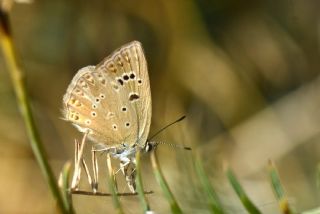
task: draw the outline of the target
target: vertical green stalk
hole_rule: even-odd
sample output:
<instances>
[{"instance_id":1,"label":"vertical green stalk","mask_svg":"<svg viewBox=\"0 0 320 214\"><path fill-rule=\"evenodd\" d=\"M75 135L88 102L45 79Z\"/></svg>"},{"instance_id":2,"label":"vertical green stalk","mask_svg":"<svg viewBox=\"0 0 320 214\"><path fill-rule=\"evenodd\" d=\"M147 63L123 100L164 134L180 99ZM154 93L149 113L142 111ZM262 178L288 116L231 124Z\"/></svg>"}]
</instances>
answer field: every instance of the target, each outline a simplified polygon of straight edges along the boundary
<instances>
[{"instance_id":1,"label":"vertical green stalk","mask_svg":"<svg viewBox=\"0 0 320 214\"><path fill-rule=\"evenodd\" d=\"M290 209L289 205L288 200L286 196L285 192L281 183L278 172L277 172L276 168L272 162L273 161L269 161L269 174L272 187L273 191L278 202L280 211L284 214L291 214L294 212Z\"/></svg>"},{"instance_id":2,"label":"vertical green stalk","mask_svg":"<svg viewBox=\"0 0 320 214\"><path fill-rule=\"evenodd\" d=\"M207 196L209 205L211 212L211 213L218 214L222 214L224 213L219 199L216 193L207 176L200 160L198 156L197 159L195 161L195 168L200 181L203 188Z\"/></svg>"},{"instance_id":3,"label":"vertical green stalk","mask_svg":"<svg viewBox=\"0 0 320 214\"><path fill-rule=\"evenodd\" d=\"M155 177L158 182L158 183L162 189L163 192L170 205L172 213L176 214L180 214L183 213L177 202L174 197L170 189L169 188L167 183L159 166L158 160L156 156L156 149L154 149L151 153L151 161Z\"/></svg>"},{"instance_id":4,"label":"vertical green stalk","mask_svg":"<svg viewBox=\"0 0 320 214\"><path fill-rule=\"evenodd\" d=\"M2 9L0 9L0 41L3 54L5 61L7 65L17 99L18 104L20 111L26 127L27 132L33 152L43 174L57 203L57 205L62 213L68 213L68 209L64 204L55 178L52 170L50 166L44 149L39 136L34 120L30 106L30 102L28 97L26 91L23 72L21 68L18 64L17 56L16 55L11 33L10 29L10 25L8 13Z\"/></svg>"},{"instance_id":5,"label":"vertical green stalk","mask_svg":"<svg viewBox=\"0 0 320 214\"><path fill-rule=\"evenodd\" d=\"M116 209L116 213L121 214L123 214L124 213L120 202L119 197L117 194L115 187L114 176L114 174L111 163L111 158L109 152L107 155L107 165L108 171L107 180L110 193L111 191L113 202L114 208Z\"/></svg>"},{"instance_id":6,"label":"vertical green stalk","mask_svg":"<svg viewBox=\"0 0 320 214\"><path fill-rule=\"evenodd\" d=\"M148 211L150 211L150 206L145 196L142 179L141 174L141 164L140 159L141 153L139 150L136 155L136 172L137 174L136 183L138 195L143 209L143 212L146 213Z\"/></svg>"},{"instance_id":7,"label":"vertical green stalk","mask_svg":"<svg viewBox=\"0 0 320 214\"><path fill-rule=\"evenodd\" d=\"M62 170L60 174L59 180L59 184L62 191L62 195L64 204L68 209L68 211L70 214L74 214L75 213L72 202L72 195L70 189L69 181L71 170L71 164L69 161L65 163Z\"/></svg>"},{"instance_id":8,"label":"vertical green stalk","mask_svg":"<svg viewBox=\"0 0 320 214\"><path fill-rule=\"evenodd\" d=\"M258 209L251 201L247 195L238 181L238 180L234 174L231 170L232 169L228 169L227 172L227 176L233 188L237 194L243 205L250 214L261 214L261 213Z\"/></svg>"}]
</instances>

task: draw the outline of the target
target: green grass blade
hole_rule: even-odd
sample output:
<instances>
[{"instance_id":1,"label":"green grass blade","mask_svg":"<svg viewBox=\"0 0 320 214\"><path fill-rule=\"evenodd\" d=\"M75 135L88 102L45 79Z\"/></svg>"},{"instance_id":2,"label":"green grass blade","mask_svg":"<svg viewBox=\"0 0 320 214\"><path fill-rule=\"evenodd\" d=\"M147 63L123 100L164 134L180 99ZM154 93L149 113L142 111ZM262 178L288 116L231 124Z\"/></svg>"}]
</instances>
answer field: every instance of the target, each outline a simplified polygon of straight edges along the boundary
<instances>
[{"instance_id":1,"label":"green grass blade","mask_svg":"<svg viewBox=\"0 0 320 214\"><path fill-rule=\"evenodd\" d=\"M155 177L163 192L166 198L169 203L171 208L171 212L175 214L181 214L182 212L182 211L169 188L167 183L163 175L159 166L158 160L156 156L156 149L151 152L151 161Z\"/></svg>"},{"instance_id":2,"label":"green grass blade","mask_svg":"<svg viewBox=\"0 0 320 214\"><path fill-rule=\"evenodd\" d=\"M213 187L210 183L209 179L206 174L202 164L199 158L198 156L194 162L195 164L195 168L200 181L204 191L205 191L208 198L208 204L210 208L211 213L218 214L223 214L224 212L218 197Z\"/></svg>"},{"instance_id":3,"label":"green grass blade","mask_svg":"<svg viewBox=\"0 0 320 214\"><path fill-rule=\"evenodd\" d=\"M142 205L143 211L145 214L148 211L150 211L150 206L148 202L146 197L145 196L142 180L141 173L141 164L140 159L141 153L139 150L136 155L136 170L137 174L136 181L136 190L137 190L141 205Z\"/></svg>"},{"instance_id":4,"label":"green grass blade","mask_svg":"<svg viewBox=\"0 0 320 214\"><path fill-rule=\"evenodd\" d=\"M17 57L10 29L9 14L5 11L0 8L0 41L3 54L12 82L17 99L18 106L26 128L27 133L33 153L44 177L49 186L49 187L54 198L61 213L68 213L68 208L63 205L65 205L62 198L56 179L52 170L50 166L42 143L37 129L31 109L30 104L29 98L27 95L25 84L24 73L18 63Z\"/></svg>"},{"instance_id":5,"label":"green grass blade","mask_svg":"<svg viewBox=\"0 0 320 214\"><path fill-rule=\"evenodd\" d=\"M228 169L227 172L227 176L229 180L230 183L237 194L239 198L243 205L250 214L259 214L261 213L258 209L251 201L243 189L241 185L234 174L231 169Z\"/></svg>"},{"instance_id":6,"label":"green grass blade","mask_svg":"<svg viewBox=\"0 0 320 214\"><path fill-rule=\"evenodd\" d=\"M70 214L76 213L75 212L73 206L72 199L72 195L70 191L69 178L70 178L71 170L71 164L68 160L68 162L64 164L63 168L60 174L59 181L60 187L62 191L62 196L65 207L67 207Z\"/></svg>"},{"instance_id":7,"label":"green grass blade","mask_svg":"<svg viewBox=\"0 0 320 214\"><path fill-rule=\"evenodd\" d=\"M110 193L111 191L112 196L113 204L117 214L122 214L124 213L120 202L119 197L117 194L115 186L116 185L114 181L114 174L111 163L111 158L109 152L107 155L107 165L108 171L107 180Z\"/></svg>"},{"instance_id":8,"label":"green grass blade","mask_svg":"<svg viewBox=\"0 0 320 214\"><path fill-rule=\"evenodd\" d=\"M279 175L272 161L269 161L269 174L272 187L273 190L276 198L278 202L281 213L286 214L291 214L294 212L290 209L289 205L288 200L285 193L284 189L281 183Z\"/></svg>"}]
</instances>

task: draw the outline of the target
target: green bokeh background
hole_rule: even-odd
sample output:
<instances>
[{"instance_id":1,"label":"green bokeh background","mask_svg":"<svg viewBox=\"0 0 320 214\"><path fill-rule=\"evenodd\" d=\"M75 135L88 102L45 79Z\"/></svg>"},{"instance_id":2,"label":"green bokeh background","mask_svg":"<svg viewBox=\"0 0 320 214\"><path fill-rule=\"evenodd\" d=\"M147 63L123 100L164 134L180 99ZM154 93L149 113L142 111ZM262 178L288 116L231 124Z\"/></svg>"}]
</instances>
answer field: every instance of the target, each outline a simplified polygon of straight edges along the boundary
<instances>
[{"instance_id":1,"label":"green bokeh background","mask_svg":"<svg viewBox=\"0 0 320 214\"><path fill-rule=\"evenodd\" d=\"M320 86L319 71L320 65L319 48L320 42L319 2L315 0L300 1L294 0L266 1L234 0L222 1L216 0L100 1L34 0L33 4L15 4L10 15L15 44L27 78L27 88L50 162L57 177L65 161L73 159L74 139L82 136L68 123L61 120L62 98L70 81L77 70L85 66L97 64L115 49L132 40L139 40L143 45L148 63L153 105L152 133L182 115L187 115L187 119L158 136L157 140L190 146L201 155L204 165L226 208L231 213L245 213L226 178L224 170L227 164L232 167L249 195L258 207L266 213L277 213L277 207L267 175L267 163L270 158L275 161L291 204L299 212L316 207L319 200L319 191L316 185L317 164L319 160L320 102L319 98ZM0 213L55 213L53 200L33 156L17 106L7 69L1 55L0 67ZM164 173L183 210L187 213L207 213L204 197L195 174L190 153L163 146L157 151ZM154 179L150 165L149 157L145 154L142 164L145 188L156 192L149 197L152 209L160 213L169 213L169 207ZM77 213L109 213L113 211L111 198L100 197L74 196L74 203ZM141 208L137 197L123 198L121 200L126 213L140 213ZM101 159L101 183L105 182L105 161ZM128 191L120 181L120 190ZM102 190L107 191L106 184L101 184ZM84 180L83 189L90 189Z\"/></svg>"}]
</instances>

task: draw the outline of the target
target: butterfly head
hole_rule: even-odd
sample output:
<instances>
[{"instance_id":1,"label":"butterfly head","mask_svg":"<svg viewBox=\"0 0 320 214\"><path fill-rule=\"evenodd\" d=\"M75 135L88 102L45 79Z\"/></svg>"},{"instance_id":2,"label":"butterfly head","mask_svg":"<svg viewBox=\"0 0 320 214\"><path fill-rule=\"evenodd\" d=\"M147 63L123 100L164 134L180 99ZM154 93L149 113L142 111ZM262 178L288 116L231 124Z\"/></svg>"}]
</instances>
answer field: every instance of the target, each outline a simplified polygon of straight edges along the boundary
<instances>
[{"instance_id":1,"label":"butterfly head","mask_svg":"<svg viewBox=\"0 0 320 214\"><path fill-rule=\"evenodd\" d=\"M147 153L150 152L156 148L157 144L153 142L146 142L146 143L143 150Z\"/></svg>"}]
</instances>

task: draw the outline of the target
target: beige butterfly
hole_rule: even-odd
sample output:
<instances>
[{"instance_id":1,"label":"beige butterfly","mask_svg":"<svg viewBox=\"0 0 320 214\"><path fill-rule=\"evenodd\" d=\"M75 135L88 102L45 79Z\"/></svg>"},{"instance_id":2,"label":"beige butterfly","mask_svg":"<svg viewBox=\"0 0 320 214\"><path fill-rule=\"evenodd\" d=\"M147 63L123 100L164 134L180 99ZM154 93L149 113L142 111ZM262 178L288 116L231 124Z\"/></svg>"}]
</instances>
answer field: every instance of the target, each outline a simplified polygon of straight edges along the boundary
<instances>
[{"instance_id":1,"label":"beige butterfly","mask_svg":"<svg viewBox=\"0 0 320 214\"><path fill-rule=\"evenodd\" d=\"M123 46L119 49L115 51L96 66L88 66L79 70L71 82L63 99L64 109L64 118L72 123L81 132L94 143L96 151L106 151L112 156L119 159L121 163L120 168L126 178L128 186L132 192L135 192L135 155L138 150L151 150L152 144L147 142L151 120L152 111L151 100L151 95L147 65L143 50L140 42L134 41Z\"/></svg>"}]
</instances>

